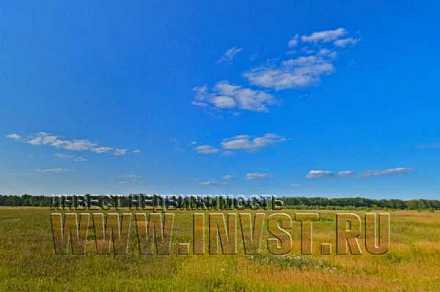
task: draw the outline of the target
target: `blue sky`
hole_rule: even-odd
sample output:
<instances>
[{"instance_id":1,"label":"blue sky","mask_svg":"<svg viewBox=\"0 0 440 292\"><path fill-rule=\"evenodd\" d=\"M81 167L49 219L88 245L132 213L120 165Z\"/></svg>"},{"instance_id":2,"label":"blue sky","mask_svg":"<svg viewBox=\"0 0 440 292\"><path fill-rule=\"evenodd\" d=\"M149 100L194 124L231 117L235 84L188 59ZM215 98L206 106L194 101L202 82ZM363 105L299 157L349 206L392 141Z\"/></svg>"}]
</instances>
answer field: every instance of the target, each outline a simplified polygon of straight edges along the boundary
<instances>
[{"instance_id":1,"label":"blue sky","mask_svg":"<svg viewBox=\"0 0 440 292\"><path fill-rule=\"evenodd\" d=\"M1 89L0 124L0 193L60 194L65 193L190 193L318 195L362 195L375 198L437 198L440 193L440 137L438 79L440 72L437 1L370 1L351 3L347 1L163 1L75 1L71 3L56 1L11 1L0 4L0 85Z\"/></svg>"}]
</instances>

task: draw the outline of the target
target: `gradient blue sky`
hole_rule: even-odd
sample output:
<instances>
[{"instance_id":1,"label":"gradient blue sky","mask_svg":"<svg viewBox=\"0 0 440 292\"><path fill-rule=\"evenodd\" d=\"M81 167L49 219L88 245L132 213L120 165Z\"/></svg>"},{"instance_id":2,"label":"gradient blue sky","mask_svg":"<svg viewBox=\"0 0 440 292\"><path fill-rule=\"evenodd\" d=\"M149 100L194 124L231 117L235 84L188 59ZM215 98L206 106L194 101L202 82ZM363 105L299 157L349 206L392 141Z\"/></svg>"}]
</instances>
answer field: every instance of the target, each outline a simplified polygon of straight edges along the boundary
<instances>
[{"instance_id":1,"label":"gradient blue sky","mask_svg":"<svg viewBox=\"0 0 440 292\"><path fill-rule=\"evenodd\" d=\"M108 1L8 1L0 4L0 135L0 193L124 193L136 192L157 193L269 193L293 195L361 195L377 198L437 198L440 193L440 138L438 78L440 74L438 18L439 1L298 1Z\"/></svg>"}]
</instances>

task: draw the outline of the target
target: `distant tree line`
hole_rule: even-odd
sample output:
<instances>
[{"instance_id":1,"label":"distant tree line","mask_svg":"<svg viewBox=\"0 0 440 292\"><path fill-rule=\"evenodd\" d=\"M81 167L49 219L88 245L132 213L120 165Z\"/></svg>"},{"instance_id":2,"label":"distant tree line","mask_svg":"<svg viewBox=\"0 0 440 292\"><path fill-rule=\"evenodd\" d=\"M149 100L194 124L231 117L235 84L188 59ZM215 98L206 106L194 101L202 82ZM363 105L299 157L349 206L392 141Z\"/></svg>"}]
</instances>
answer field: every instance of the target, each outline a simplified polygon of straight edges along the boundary
<instances>
[{"instance_id":1,"label":"distant tree line","mask_svg":"<svg viewBox=\"0 0 440 292\"><path fill-rule=\"evenodd\" d=\"M440 209L440 200L436 200L414 199L410 200L390 199L371 199L360 197L334 198L316 197L284 197L282 199L288 207L295 208L324 208L328 209L345 208L379 208L402 209L409 209L413 210L418 209L433 209L437 210Z\"/></svg>"},{"instance_id":2,"label":"distant tree line","mask_svg":"<svg viewBox=\"0 0 440 292\"><path fill-rule=\"evenodd\" d=\"M282 197L281 199L284 201L287 208L321 208L325 209L354 208L375 208L406 209L414 210L417 209L429 209L436 210L440 209L440 200L435 200L415 199L411 200L389 199L371 199L359 197L336 198L314 197ZM36 196L26 194L22 195L0 195L0 206L41 206L50 207L53 203L53 196ZM128 206L129 196L120 196L121 206Z\"/></svg>"}]
</instances>

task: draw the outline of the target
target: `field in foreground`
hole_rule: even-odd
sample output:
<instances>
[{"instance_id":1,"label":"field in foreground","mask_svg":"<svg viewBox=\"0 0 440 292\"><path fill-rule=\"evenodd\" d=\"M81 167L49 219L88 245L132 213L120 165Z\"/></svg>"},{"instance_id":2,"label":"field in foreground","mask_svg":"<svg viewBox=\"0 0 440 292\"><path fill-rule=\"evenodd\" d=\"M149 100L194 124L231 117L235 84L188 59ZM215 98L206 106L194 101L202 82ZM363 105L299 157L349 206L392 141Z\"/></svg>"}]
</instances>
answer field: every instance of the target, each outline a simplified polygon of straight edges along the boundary
<instances>
[{"instance_id":1,"label":"field in foreground","mask_svg":"<svg viewBox=\"0 0 440 292\"><path fill-rule=\"evenodd\" d=\"M421 290L440 291L440 212L397 211L391 212L391 249L386 255L376 256L365 254L358 256L299 256L299 224L292 229L292 236L295 240L293 253L289 257L261 256L140 256L136 253L126 256L64 256L54 255L49 220L50 210L41 208L0 208L0 291L144 291L148 289L197 291L292 290L315 290L319 291L342 290L369 290L373 289L406 291ZM319 242L335 242L335 215L333 211L320 211L321 221L314 225L314 247L319 249ZM178 212L176 216L176 241L184 239L188 242L191 232L191 212ZM292 214L299 211L285 211Z\"/></svg>"}]
</instances>

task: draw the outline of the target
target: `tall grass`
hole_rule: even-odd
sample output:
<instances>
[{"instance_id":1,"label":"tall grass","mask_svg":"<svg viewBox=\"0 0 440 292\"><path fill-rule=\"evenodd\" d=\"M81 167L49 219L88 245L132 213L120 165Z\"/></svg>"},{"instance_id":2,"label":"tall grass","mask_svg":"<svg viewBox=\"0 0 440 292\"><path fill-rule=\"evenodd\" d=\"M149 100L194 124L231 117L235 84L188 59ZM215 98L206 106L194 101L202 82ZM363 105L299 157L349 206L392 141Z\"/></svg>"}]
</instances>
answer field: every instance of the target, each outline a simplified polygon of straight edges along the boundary
<instances>
[{"instance_id":1,"label":"tall grass","mask_svg":"<svg viewBox=\"0 0 440 292\"><path fill-rule=\"evenodd\" d=\"M151 289L165 291L243 291L312 290L319 291L342 290L397 290L440 291L440 213L436 212L396 211L391 214L391 249L386 255L376 256L365 254L358 256L318 256L300 256L299 225L292 230L292 236L294 240L294 250L291 255L278 257L264 254L259 256L176 256L140 256L134 250L136 246L130 246L132 253L128 256L54 256L51 238L48 209L38 208L0 208L0 291L145 291ZM320 211L323 219L314 225L314 248L318 251L320 242L334 242L335 218L333 211ZM181 212L176 215L175 243L191 239L191 212Z\"/></svg>"}]
</instances>

